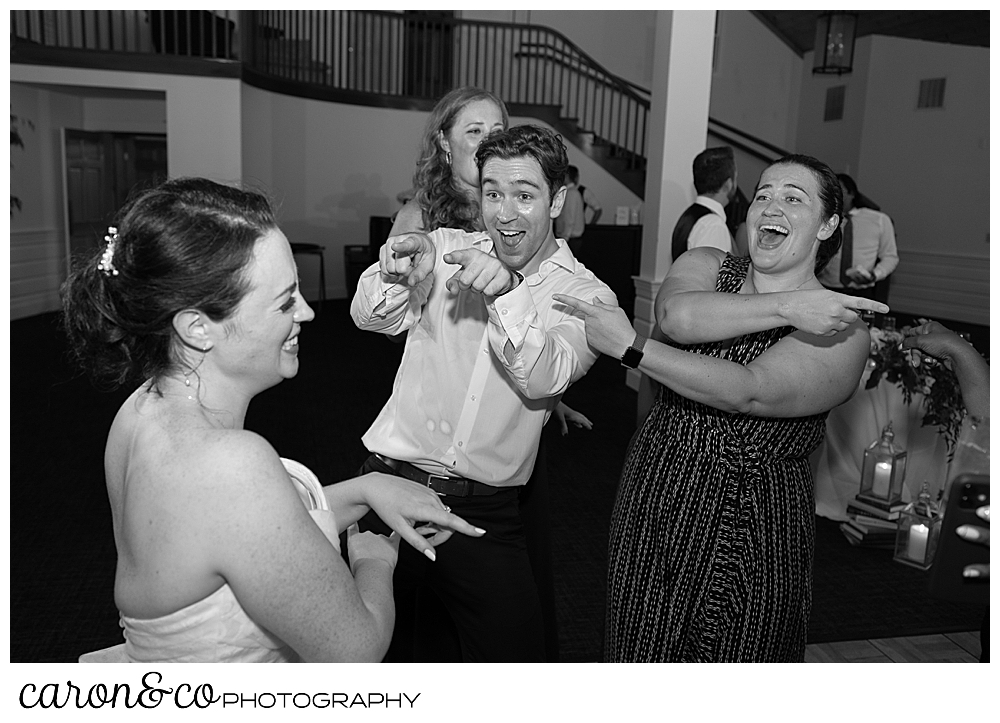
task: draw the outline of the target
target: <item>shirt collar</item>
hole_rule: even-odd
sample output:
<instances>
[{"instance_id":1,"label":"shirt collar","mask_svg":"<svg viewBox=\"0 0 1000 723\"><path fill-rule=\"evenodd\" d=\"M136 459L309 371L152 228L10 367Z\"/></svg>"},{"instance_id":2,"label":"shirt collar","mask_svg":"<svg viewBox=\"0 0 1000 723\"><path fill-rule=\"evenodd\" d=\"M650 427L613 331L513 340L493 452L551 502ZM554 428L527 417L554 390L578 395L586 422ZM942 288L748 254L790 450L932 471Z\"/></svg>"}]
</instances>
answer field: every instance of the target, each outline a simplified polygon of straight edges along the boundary
<instances>
[{"instance_id":1,"label":"shirt collar","mask_svg":"<svg viewBox=\"0 0 1000 723\"><path fill-rule=\"evenodd\" d=\"M565 240L556 237L557 249L552 255L542 261L539 267L538 275L543 278L549 273L549 264L561 267L572 273L576 272L578 262L570 250ZM488 232L477 232L473 245L479 247L486 253L493 253L494 245Z\"/></svg>"},{"instance_id":2,"label":"shirt collar","mask_svg":"<svg viewBox=\"0 0 1000 723\"><path fill-rule=\"evenodd\" d=\"M716 214L724 218L725 218L725 213L724 206L716 200L700 195L696 197L696 202L708 208Z\"/></svg>"}]
</instances>

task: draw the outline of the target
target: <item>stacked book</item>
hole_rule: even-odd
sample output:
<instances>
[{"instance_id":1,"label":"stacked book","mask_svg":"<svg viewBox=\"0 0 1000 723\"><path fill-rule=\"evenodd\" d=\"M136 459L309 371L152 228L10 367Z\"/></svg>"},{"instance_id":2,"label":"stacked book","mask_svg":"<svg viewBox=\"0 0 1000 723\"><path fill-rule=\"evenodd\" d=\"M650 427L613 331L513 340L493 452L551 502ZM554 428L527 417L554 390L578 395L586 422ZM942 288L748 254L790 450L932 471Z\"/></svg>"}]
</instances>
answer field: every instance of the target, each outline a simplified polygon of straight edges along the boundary
<instances>
[{"instance_id":1,"label":"stacked book","mask_svg":"<svg viewBox=\"0 0 1000 723\"><path fill-rule=\"evenodd\" d=\"M891 505L858 495L847 507L848 520L839 526L845 537L852 545L885 549L894 549L897 529L897 522L905 503L898 502Z\"/></svg>"}]
</instances>

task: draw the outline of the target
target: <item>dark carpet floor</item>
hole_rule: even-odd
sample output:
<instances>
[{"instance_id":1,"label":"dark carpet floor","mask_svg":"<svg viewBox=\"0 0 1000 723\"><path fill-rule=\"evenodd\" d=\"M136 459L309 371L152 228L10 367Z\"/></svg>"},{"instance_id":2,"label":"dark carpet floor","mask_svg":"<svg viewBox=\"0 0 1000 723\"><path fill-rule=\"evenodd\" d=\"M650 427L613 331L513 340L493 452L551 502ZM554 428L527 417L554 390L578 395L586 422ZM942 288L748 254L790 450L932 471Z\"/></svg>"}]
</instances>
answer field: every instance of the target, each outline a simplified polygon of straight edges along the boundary
<instances>
[{"instance_id":1,"label":"dark carpet floor","mask_svg":"<svg viewBox=\"0 0 1000 723\"><path fill-rule=\"evenodd\" d=\"M12 662L72 662L83 652L113 644L121 640L113 598L115 553L101 460L107 430L127 391L100 393L70 367L54 313L11 322L10 633ZM574 430L563 438L551 423L546 429L556 608L562 662L599 661L603 641L608 525L620 467L634 429L635 394L624 386L624 371L615 360L601 358L589 375L568 392L566 401L596 422L593 431ZM352 327L346 301L329 301L302 333L300 375L262 394L252 403L246 426L266 436L283 456L304 462L326 482L352 476L367 454L359 439L388 397L402 347ZM979 629L983 608L933 600L924 593L924 573L892 562L889 551L853 548L841 536L834 522L818 519L811 643Z\"/></svg>"}]
</instances>

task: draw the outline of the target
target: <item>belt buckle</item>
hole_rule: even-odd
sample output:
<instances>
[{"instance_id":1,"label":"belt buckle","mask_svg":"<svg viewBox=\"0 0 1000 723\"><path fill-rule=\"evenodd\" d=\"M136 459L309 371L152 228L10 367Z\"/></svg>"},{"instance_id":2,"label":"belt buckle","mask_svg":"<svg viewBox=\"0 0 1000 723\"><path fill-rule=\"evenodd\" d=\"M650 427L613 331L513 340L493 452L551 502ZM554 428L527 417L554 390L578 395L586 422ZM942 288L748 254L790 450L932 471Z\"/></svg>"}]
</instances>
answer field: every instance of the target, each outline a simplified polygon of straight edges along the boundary
<instances>
[{"instance_id":1,"label":"belt buckle","mask_svg":"<svg viewBox=\"0 0 1000 723\"><path fill-rule=\"evenodd\" d=\"M440 475L428 474L427 486L440 495L467 496L468 492L468 487L465 480L457 480Z\"/></svg>"}]
</instances>

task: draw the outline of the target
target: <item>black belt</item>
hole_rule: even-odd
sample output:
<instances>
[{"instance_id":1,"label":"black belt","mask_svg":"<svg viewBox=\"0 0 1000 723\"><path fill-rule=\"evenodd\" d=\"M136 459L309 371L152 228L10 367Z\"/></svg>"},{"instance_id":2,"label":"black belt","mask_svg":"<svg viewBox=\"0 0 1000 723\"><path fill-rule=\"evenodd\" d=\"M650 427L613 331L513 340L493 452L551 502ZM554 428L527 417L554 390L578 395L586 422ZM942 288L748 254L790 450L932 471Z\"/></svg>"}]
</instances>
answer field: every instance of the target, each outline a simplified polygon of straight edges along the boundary
<instances>
[{"instance_id":1,"label":"black belt","mask_svg":"<svg viewBox=\"0 0 1000 723\"><path fill-rule=\"evenodd\" d=\"M376 453L372 455L380 462L391 469L396 475L421 484L440 494L462 497L471 496L486 496L496 494L500 488L464 478L454 478L429 473L409 463L384 456Z\"/></svg>"}]
</instances>

